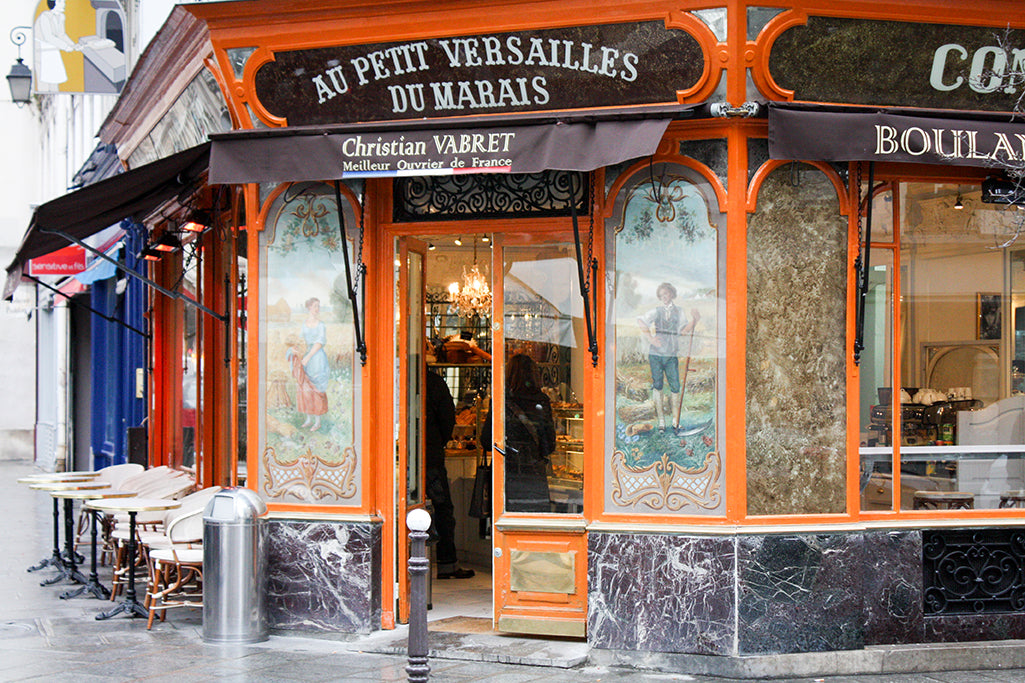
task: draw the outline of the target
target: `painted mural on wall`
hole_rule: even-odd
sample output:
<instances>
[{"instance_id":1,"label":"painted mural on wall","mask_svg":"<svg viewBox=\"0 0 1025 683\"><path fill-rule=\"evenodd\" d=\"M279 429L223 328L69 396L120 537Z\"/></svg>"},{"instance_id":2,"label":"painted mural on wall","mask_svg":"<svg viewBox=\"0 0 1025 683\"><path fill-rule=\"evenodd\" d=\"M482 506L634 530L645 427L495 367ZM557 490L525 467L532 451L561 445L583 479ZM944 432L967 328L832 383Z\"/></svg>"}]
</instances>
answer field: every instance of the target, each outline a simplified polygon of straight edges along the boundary
<instances>
[{"instance_id":1,"label":"painted mural on wall","mask_svg":"<svg viewBox=\"0 0 1025 683\"><path fill-rule=\"evenodd\" d=\"M273 206L262 239L261 284L263 308L261 351L263 387L263 437L259 491L268 498L289 501L353 504L358 502L357 462L354 405L355 386L354 339L351 307L346 295L343 255L334 195L323 185L294 194L286 192Z\"/></svg>"},{"instance_id":2,"label":"painted mural on wall","mask_svg":"<svg viewBox=\"0 0 1025 683\"><path fill-rule=\"evenodd\" d=\"M722 464L717 441L718 295L718 232L703 194L684 175L681 167L658 163L624 190L614 222L615 292L611 299L610 334L614 335L615 371L614 451L610 462L608 504L636 512L705 512L717 510L722 502Z\"/></svg>"},{"instance_id":3,"label":"painted mural on wall","mask_svg":"<svg viewBox=\"0 0 1025 683\"><path fill-rule=\"evenodd\" d=\"M37 93L120 93L127 75L127 43L128 37L126 15L120 0L40 0L36 6L33 25L33 86Z\"/></svg>"}]
</instances>

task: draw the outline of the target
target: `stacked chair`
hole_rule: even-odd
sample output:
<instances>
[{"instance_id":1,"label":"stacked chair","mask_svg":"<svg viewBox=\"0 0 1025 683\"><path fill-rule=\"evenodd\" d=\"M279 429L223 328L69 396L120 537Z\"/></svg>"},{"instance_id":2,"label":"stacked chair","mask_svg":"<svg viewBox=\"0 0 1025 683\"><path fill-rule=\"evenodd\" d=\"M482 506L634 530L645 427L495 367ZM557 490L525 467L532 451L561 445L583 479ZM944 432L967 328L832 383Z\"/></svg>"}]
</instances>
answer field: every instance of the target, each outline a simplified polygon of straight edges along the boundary
<instances>
[{"instance_id":1,"label":"stacked chair","mask_svg":"<svg viewBox=\"0 0 1025 683\"><path fill-rule=\"evenodd\" d=\"M192 492L195 487L195 481L190 474L164 466L158 466L126 478L121 483L120 490L132 492L140 497L178 500ZM120 593L127 578L127 569L126 558L128 548L129 522L128 513L117 513L107 517L104 539L104 560L109 555L113 557L113 574L110 599L115 600ZM163 512L143 513L137 514L136 523L138 532L162 530L167 513ZM138 567L145 563L144 548L136 558Z\"/></svg>"},{"instance_id":2,"label":"stacked chair","mask_svg":"<svg viewBox=\"0 0 1025 683\"><path fill-rule=\"evenodd\" d=\"M109 466L100 470L95 481L109 484L112 489L119 490L125 490L122 486L125 479L140 474L146 470L142 465L132 463ZM76 532L75 546L76 550L83 545L87 545L91 542L86 536L93 518L84 505L80 511Z\"/></svg>"},{"instance_id":3,"label":"stacked chair","mask_svg":"<svg viewBox=\"0 0 1025 683\"><path fill-rule=\"evenodd\" d=\"M210 499L221 489L215 486L200 490L181 499L182 507L165 512L162 531L140 531L139 543L144 547L149 579L145 602L149 611L147 629L151 629L155 616L159 613L161 622L165 619L167 609L177 607L202 608L203 532L203 512Z\"/></svg>"}]
</instances>

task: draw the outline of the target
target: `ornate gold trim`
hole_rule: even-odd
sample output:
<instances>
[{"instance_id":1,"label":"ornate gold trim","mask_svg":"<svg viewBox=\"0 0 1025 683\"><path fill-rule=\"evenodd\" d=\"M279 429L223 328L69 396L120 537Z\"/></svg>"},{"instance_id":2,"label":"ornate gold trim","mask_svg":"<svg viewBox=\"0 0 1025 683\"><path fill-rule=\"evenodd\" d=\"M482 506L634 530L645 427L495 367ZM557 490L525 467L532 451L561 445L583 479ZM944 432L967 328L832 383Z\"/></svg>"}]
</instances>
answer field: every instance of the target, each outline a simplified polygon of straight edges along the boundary
<instances>
[{"instance_id":1,"label":"ornate gold trim","mask_svg":"<svg viewBox=\"0 0 1025 683\"><path fill-rule=\"evenodd\" d=\"M274 448L268 445L263 456L266 478L263 482L263 491L269 498L283 498L289 496L308 502L320 502L329 497L345 499L353 498L357 491L355 479L357 456L353 446L345 447L341 463L330 463L315 455L310 447L294 462L286 464L280 461Z\"/></svg>"},{"instance_id":2,"label":"ornate gold trim","mask_svg":"<svg viewBox=\"0 0 1025 683\"><path fill-rule=\"evenodd\" d=\"M690 505L705 509L714 509L721 503L721 492L718 479L722 468L721 457L715 452L708 452L701 468L687 469L669 459L668 454L663 454L661 459L648 467L638 468L627 465L624 452L615 451L611 462L613 502L620 506L643 505L653 510L665 510L676 512Z\"/></svg>"}]
</instances>

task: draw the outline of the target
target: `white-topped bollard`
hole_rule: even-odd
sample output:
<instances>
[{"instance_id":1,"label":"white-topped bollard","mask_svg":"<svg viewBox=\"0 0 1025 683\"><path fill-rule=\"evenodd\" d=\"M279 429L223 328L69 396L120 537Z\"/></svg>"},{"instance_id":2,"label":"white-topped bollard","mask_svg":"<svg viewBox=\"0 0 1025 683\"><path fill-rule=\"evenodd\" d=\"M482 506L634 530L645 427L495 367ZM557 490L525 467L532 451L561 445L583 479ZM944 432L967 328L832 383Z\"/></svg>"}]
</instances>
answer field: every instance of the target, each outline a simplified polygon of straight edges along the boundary
<instances>
[{"instance_id":1,"label":"white-topped bollard","mask_svg":"<svg viewBox=\"0 0 1025 683\"><path fill-rule=\"evenodd\" d=\"M431 522L431 515L425 509L414 509L407 514L406 523L408 529L411 546L408 568L410 583L410 595L407 654L408 660L406 671L410 682L425 683L429 680L430 667L428 662L427 609L426 584L430 570L430 563L426 555L426 543Z\"/></svg>"}]
</instances>

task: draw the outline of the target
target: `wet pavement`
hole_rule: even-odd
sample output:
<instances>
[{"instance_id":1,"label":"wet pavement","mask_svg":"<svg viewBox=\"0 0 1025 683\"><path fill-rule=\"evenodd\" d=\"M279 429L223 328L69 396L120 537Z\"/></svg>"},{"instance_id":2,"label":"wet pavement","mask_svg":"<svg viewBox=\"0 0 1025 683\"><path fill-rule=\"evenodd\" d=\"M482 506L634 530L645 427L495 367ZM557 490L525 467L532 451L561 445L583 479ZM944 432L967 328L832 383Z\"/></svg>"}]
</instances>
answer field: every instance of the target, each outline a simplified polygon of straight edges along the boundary
<instances>
[{"instance_id":1,"label":"wet pavement","mask_svg":"<svg viewBox=\"0 0 1025 683\"><path fill-rule=\"evenodd\" d=\"M52 553L52 503L49 495L16 483L16 479L37 471L28 461L0 461L0 511L3 521L0 543L4 557L0 563L0 681L54 680L61 677L73 681L145 681L179 683L198 681L406 681L406 658L400 647L404 628L360 638L335 634L273 633L267 642L248 645L216 645L202 642L200 611L170 611L166 620L147 632L145 619L120 616L97 622L94 615L111 608L112 602L89 597L60 600L60 594L75 586L65 580L48 587L39 583L55 574L49 567L29 574L26 569ZM592 658L563 669L582 659L550 658L563 666L536 666L504 661L545 661L509 657L519 648L531 648L530 639L507 638L489 633L476 637L431 633L432 647L442 651L430 661L432 681L455 682L483 681L507 683L585 681L624 682L688 681L725 683L733 679L677 673L642 671L628 667L595 665ZM775 679L805 683L925 683L962 683L1025 682L1025 669ZM557 642L536 640L533 653L559 649ZM566 642L565 652L580 650L581 642ZM100 568L100 579L109 581L110 568Z\"/></svg>"}]
</instances>

